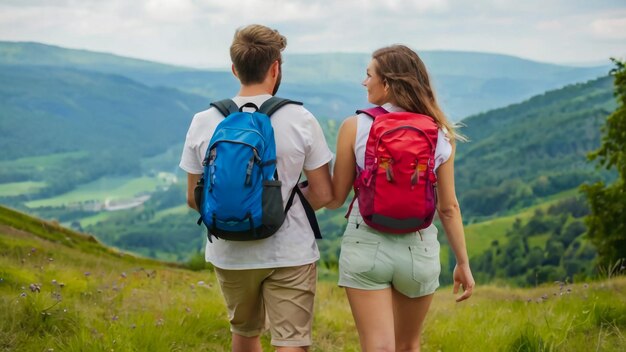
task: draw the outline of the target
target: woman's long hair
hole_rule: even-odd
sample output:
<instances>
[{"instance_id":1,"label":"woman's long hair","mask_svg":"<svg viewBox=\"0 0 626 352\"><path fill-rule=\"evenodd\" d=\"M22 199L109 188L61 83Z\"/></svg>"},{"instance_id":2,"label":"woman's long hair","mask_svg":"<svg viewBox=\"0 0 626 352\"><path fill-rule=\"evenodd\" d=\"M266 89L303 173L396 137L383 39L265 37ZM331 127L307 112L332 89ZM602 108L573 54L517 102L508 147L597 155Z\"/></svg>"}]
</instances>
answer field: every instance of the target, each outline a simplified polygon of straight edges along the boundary
<instances>
[{"instance_id":1,"label":"woman's long hair","mask_svg":"<svg viewBox=\"0 0 626 352\"><path fill-rule=\"evenodd\" d=\"M449 122L438 104L424 63L414 51L403 45L395 45L378 49L371 55L376 62L376 72L389 87L389 97L391 101L407 111L427 115L433 118L439 127L446 129L451 140L466 140L464 136L455 133L455 125Z\"/></svg>"}]
</instances>

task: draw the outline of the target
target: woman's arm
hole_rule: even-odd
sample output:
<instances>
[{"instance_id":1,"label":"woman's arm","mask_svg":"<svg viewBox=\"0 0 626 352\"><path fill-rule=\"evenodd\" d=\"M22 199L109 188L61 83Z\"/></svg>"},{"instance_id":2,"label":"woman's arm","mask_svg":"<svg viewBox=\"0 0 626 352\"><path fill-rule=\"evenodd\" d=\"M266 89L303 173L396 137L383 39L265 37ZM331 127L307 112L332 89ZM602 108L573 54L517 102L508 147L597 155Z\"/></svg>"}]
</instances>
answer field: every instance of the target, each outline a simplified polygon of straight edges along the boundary
<instances>
[{"instance_id":1,"label":"woman's arm","mask_svg":"<svg viewBox=\"0 0 626 352\"><path fill-rule=\"evenodd\" d=\"M457 298L457 303L470 297L475 283L471 271L468 258L461 214L459 204L455 193L454 174L454 160L456 145L452 142L452 150L450 158L438 168L437 172L438 180L437 194L438 198L437 210L446 234L450 245L455 255L457 264L454 270L454 293L457 293L461 284L464 291L462 295Z\"/></svg>"},{"instance_id":2,"label":"woman's arm","mask_svg":"<svg viewBox=\"0 0 626 352\"><path fill-rule=\"evenodd\" d=\"M336 158L332 174L332 179L334 199L330 203L326 204L326 208L333 209L341 207L344 203L352 187L356 174L356 162L354 152L354 145L356 134L357 120L355 115L346 119L342 124L338 132L336 152Z\"/></svg>"}]
</instances>

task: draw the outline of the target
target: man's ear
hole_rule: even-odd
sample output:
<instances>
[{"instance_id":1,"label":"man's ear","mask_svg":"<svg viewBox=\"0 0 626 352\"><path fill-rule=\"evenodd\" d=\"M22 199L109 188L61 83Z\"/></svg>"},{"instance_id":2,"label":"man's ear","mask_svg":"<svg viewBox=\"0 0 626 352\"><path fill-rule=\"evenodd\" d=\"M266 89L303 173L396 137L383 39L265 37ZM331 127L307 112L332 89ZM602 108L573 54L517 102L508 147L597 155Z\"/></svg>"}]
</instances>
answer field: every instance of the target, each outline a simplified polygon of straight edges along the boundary
<instances>
[{"instance_id":1,"label":"man's ear","mask_svg":"<svg viewBox=\"0 0 626 352\"><path fill-rule=\"evenodd\" d=\"M280 71L280 64L278 60L277 60L272 64L271 69L272 78L276 78L279 75Z\"/></svg>"},{"instance_id":2,"label":"man's ear","mask_svg":"<svg viewBox=\"0 0 626 352\"><path fill-rule=\"evenodd\" d=\"M235 69L234 64L232 64L231 67L232 72L235 77L238 78L238 75Z\"/></svg>"}]
</instances>

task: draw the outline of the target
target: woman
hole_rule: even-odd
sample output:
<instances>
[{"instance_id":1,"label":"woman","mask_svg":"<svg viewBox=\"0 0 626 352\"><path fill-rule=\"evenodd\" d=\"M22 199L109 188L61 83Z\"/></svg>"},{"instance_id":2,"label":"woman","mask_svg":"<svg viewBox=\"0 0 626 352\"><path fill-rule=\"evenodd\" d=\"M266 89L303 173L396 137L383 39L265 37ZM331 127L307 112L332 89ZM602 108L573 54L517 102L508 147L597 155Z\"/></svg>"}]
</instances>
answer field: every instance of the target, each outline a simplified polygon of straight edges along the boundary
<instances>
[{"instance_id":1,"label":"woman","mask_svg":"<svg viewBox=\"0 0 626 352\"><path fill-rule=\"evenodd\" d=\"M437 287L440 270L437 229L433 224L420 231L406 234L395 234L378 231L364 223L358 208L354 207L351 212L341 247L339 285L345 288L359 334L362 351L419 351L422 326ZM461 286L464 292L456 298L457 303L471 297L474 283L467 255L461 215L454 187L454 168L455 140L459 138L437 104L424 64L415 52L403 45L395 45L375 51L367 68L367 77L362 83L367 89L368 101L389 111L407 111L429 116L436 122L438 129L434 166L437 177L437 211L457 261L453 274L455 295ZM366 142L373 119L362 113L346 119L338 131L337 154L333 177L333 187L335 198L327 207L334 209L343 205L357 176L357 166L363 170ZM418 257L410 251L416 248L430 255ZM375 251L365 251L367 245L375 245Z\"/></svg>"}]
</instances>

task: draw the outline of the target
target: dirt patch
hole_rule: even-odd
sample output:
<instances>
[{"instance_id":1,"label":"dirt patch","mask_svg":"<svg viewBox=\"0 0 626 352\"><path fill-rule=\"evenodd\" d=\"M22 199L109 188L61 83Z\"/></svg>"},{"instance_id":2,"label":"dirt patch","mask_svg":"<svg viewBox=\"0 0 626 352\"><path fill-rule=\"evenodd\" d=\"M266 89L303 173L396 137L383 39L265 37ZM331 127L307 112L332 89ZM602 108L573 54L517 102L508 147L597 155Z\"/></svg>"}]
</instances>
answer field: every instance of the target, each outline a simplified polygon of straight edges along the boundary
<instances>
[{"instance_id":1,"label":"dirt patch","mask_svg":"<svg viewBox=\"0 0 626 352\"><path fill-rule=\"evenodd\" d=\"M28 232L14 228L10 226L2 224L0 224L0 233L5 234L16 237L27 238L39 238L39 237Z\"/></svg>"}]
</instances>

